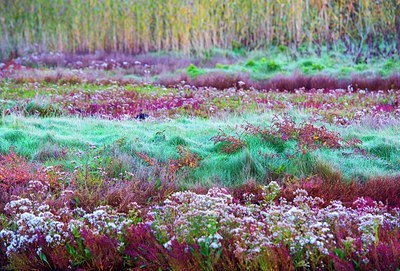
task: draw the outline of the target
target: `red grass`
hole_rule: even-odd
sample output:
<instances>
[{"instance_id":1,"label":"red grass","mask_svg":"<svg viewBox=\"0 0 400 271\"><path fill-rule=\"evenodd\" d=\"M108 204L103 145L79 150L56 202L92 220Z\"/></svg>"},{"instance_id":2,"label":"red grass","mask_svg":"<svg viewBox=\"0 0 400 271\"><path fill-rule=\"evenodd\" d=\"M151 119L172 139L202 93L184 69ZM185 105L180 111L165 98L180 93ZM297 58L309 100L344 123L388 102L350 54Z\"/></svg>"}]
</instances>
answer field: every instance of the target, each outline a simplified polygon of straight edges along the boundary
<instances>
[{"instance_id":1,"label":"red grass","mask_svg":"<svg viewBox=\"0 0 400 271\"><path fill-rule=\"evenodd\" d=\"M311 196L323 198L326 202L326 204L333 200L340 200L346 205L351 205L357 198L361 197L368 198L375 201L380 201L387 205L390 208L400 207L400 177L375 178L365 182L366 183L360 183L353 181L346 183L340 179L336 180L326 180L316 177L303 180L298 183L288 185L283 189L282 194L285 198L292 199L293 197L293 192L298 188L305 189Z\"/></svg>"},{"instance_id":2,"label":"red grass","mask_svg":"<svg viewBox=\"0 0 400 271\"><path fill-rule=\"evenodd\" d=\"M396 89L400 89L400 74L393 74L387 78L383 78L379 75L367 78L363 75L353 75L351 79L341 79L323 75L306 75L299 73L295 73L291 75L277 75L269 80L261 81L256 81L248 79L248 75L227 75L226 73L216 72L200 76L194 80L190 81L190 83L196 86L202 86L215 87L219 89L222 89L234 86L240 80L246 83L245 87L248 88L253 87L260 90L265 90L294 91L295 89L304 88L305 90L320 89L347 89L348 85L352 85L354 90L363 89L367 89L371 91Z\"/></svg>"},{"instance_id":3,"label":"red grass","mask_svg":"<svg viewBox=\"0 0 400 271\"><path fill-rule=\"evenodd\" d=\"M91 231L81 231L80 233L84 241L83 244L85 248L90 252L90 260L84 265L84 269L91 270L122 270L123 264L123 259L120 254L118 250L118 240L117 240L106 235L95 234ZM86 253L82 253L83 256Z\"/></svg>"},{"instance_id":4,"label":"red grass","mask_svg":"<svg viewBox=\"0 0 400 271\"><path fill-rule=\"evenodd\" d=\"M132 226L127 232L126 241L129 244L125 247L124 254L128 256L130 260L128 261L129 265L133 267L133 270L138 270L143 267L146 270L157 270L159 269L164 270L168 270L168 262L165 256L168 252L157 240L150 230L149 226L143 225L136 226Z\"/></svg>"}]
</instances>

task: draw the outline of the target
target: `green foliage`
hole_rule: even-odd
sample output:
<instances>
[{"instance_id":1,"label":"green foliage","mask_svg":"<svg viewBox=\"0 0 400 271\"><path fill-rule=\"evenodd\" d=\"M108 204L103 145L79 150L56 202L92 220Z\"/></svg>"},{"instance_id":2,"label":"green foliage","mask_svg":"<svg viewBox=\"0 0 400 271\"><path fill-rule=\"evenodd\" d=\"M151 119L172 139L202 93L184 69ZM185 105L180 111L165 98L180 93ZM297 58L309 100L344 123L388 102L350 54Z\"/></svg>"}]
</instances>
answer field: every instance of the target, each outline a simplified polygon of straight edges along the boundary
<instances>
[{"instance_id":1,"label":"green foliage","mask_svg":"<svg viewBox=\"0 0 400 271\"><path fill-rule=\"evenodd\" d=\"M303 67L310 67L314 64L313 63L311 60L307 60L301 63L302 68Z\"/></svg>"},{"instance_id":2,"label":"green foliage","mask_svg":"<svg viewBox=\"0 0 400 271\"><path fill-rule=\"evenodd\" d=\"M60 109L56 106L47 102L39 102L34 100L34 101L29 102L25 107L25 111L27 115L30 115L42 117L50 117L59 116L62 114L62 110Z\"/></svg>"},{"instance_id":3,"label":"green foliage","mask_svg":"<svg viewBox=\"0 0 400 271\"><path fill-rule=\"evenodd\" d=\"M303 72L307 74L307 73L320 71L324 70L325 66L319 63L314 62L310 60L306 60L301 63L300 66Z\"/></svg>"},{"instance_id":4,"label":"green foliage","mask_svg":"<svg viewBox=\"0 0 400 271\"><path fill-rule=\"evenodd\" d=\"M191 64L187 67L186 71L191 78L194 79L200 75L205 74L205 71L201 69L200 69L193 64Z\"/></svg>"},{"instance_id":5,"label":"green foliage","mask_svg":"<svg viewBox=\"0 0 400 271\"><path fill-rule=\"evenodd\" d=\"M81 235L78 228L72 228L72 233L74 237L76 248L68 243L66 244L66 248L72 261L72 266L77 266L81 265L86 262L90 261L90 260L92 256L89 250L84 245L84 240Z\"/></svg>"},{"instance_id":6,"label":"green foliage","mask_svg":"<svg viewBox=\"0 0 400 271\"><path fill-rule=\"evenodd\" d=\"M239 42L235 40L232 40L231 44L231 48L233 51L235 53L239 55L244 55L246 52L246 50L244 46Z\"/></svg>"},{"instance_id":7,"label":"green foliage","mask_svg":"<svg viewBox=\"0 0 400 271\"><path fill-rule=\"evenodd\" d=\"M358 71L363 71L367 69L368 69L368 65L363 63L355 65L355 69Z\"/></svg>"},{"instance_id":8,"label":"green foliage","mask_svg":"<svg viewBox=\"0 0 400 271\"><path fill-rule=\"evenodd\" d=\"M164 130L162 131L157 131L154 135L151 140L154 143L161 143L166 141L166 137L165 133L166 131Z\"/></svg>"},{"instance_id":9,"label":"green foliage","mask_svg":"<svg viewBox=\"0 0 400 271\"><path fill-rule=\"evenodd\" d=\"M179 136L176 136L172 137L172 138L168 140L168 144L172 146L186 146L188 145L187 141L183 138Z\"/></svg>"},{"instance_id":10,"label":"green foliage","mask_svg":"<svg viewBox=\"0 0 400 271\"><path fill-rule=\"evenodd\" d=\"M269 73L270 73L282 70L281 69L281 68L280 64L279 64L273 60L267 60L266 58L262 58L260 62L259 68L258 68L260 72Z\"/></svg>"},{"instance_id":11,"label":"green foliage","mask_svg":"<svg viewBox=\"0 0 400 271\"><path fill-rule=\"evenodd\" d=\"M278 51L281 53L286 53L290 50L289 49L287 46L283 45L279 45L278 47Z\"/></svg>"},{"instance_id":12,"label":"green foliage","mask_svg":"<svg viewBox=\"0 0 400 271\"><path fill-rule=\"evenodd\" d=\"M390 60L387 60L383 67L385 70L389 70L393 68L395 68L393 67L397 64L396 63L393 59L388 59Z\"/></svg>"},{"instance_id":13,"label":"green foliage","mask_svg":"<svg viewBox=\"0 0 400 271\"><path fill-rule=\"evenodd\" d=\"M229 69L229 65L226 65L218 63L215 65L216 70L217 69L226 69L224 70Z\"/></svg>"},{"instance_id":14,"label":"green foliage","mask_svg":"<svg viewBox=\"0 0 400 271\"><path fill-rule=\"evenodd\" d=\"M277 137L270 136L268 137L264 137L264 139L272 149L273 149L278 153L282 153L285 151L286 147L286 146L285 142L281 139Z\"/></svg>"},{"instance_id":15,"label":"green foliage","mask_svg":"<svg viewBox=\"0 0 400 271\"><path fill-rule=\"evenodd\" d=\"M256 66L256 62L253 60L249 60L245 63L245 67L250 67L251 68Z\"/></svg>"},{"instance_id":16,"label":"green foliage","mask_svg":"<svg viewBox=\"0 0 400 271\"><path fill-rule=\"evenodd\" d=\"M348 67L342 67L340 70L341 75L346 76L350 75L352 71L352 68Z\"/></svg>"}]
</instances>

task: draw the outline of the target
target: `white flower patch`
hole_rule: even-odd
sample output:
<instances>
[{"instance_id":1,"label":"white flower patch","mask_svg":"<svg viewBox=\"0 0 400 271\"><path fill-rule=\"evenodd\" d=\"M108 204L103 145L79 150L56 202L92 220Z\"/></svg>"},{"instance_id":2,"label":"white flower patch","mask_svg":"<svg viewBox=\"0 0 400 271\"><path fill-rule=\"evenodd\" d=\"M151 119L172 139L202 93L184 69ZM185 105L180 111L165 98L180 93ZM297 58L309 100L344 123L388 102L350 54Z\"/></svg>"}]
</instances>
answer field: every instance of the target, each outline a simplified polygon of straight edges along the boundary
<instances>
[{"instance_id":1,"label":"white flower patch","mask_svg":"<svg viewBox=\"0 0 400 271\"><path fill-rule=\"evenodd\" d=\"M384 225L398 226L399 216L397 211L397 216L387 213L385 208L378 203L374 206L369 206L361 199L356 204L357 208L347 208L339 201L334 201L326 207L322 208L323 200L319 198L310 197L305 190L296 190L294 202L288 202L282 198L278 205L271 200L279 194L277 183L263 189L267 200L261 204L250 204L242 205L234 203L232 197L224 190L214 188L205 195L201 195L191 192L182 192L174 193L164 202L164 206L159 206L152 209L153 228L168 239L164 244L167 248L171 246L170 240L187 241L194 240L198 245L207 242L215 249L219 246L219 242L213 242L208 231L210 220L214 223L213 230L222 236L229 235L234 239L234 253L236 257L248 260L254 259L269 247L284 244L288 247L291 254L302 254L304 258L306 267L313 254L327 255L330 249L336 247L335 234L335 227L341 227L351 236L359 237L361 232L365 248L374 241L374 236L378 227ZM267 194L272 192L272 196Z\"/></svg>"},{"instance_id":2,"label":"white flower patch","mask_svg":"<svg viewBox=\"0 0 400 271\"><path fill-rule=\"evenodd\" d=\"M64 245L74 238L73 232L77 230L79 231L84 229L99 234L108 234L121 235L124 229L134 223L123 214L118 213L109 206L101 206L91 213L87 213L82 208L77 208L72 210L66 207L61 208L58 210L51 210L49 205L34 201L25 198L21 198L10 202L6 206L6 211L11 217L12 224L16 226L14 230L6 229L0 231L0 239L6 248L7 255L21 251L31 246L36 244L41 240L45 241L48 247L52 247Z\"/></svg>"}]
</instances>

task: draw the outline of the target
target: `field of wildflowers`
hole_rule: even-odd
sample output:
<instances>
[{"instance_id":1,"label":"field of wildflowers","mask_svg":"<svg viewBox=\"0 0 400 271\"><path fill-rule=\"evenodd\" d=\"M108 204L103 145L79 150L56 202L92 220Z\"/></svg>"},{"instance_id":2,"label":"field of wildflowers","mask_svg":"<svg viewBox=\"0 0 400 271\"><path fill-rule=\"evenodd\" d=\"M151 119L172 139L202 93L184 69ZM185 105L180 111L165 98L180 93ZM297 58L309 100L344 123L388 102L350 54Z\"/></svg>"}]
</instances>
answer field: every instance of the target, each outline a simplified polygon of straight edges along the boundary
<instances>
[{"instance_id":1,"label":"field of wildflowers","mask_svg":"<svg viewBox=\"0 0 400 271\"><path fill-rule=\"evenodd\" d=\"M400 263L400 216L399 201L388 205L361 194L356 195L348 202L337 200L326 201L320 197L311 196L305 189L286 184L284 188L273 180L266 185L255 184L239 187L232 190L220 187L183 191L171 183L148 184L147 191L130 191L118 198L118 184L115 179L103 178L103 185L108 188L104 196L95 199L93 187L98 184L80 184L72 181L80 173L66 173L54 168L43 168L31 174L27 162L20 161L14 171L31 175L7 188L8 199L2 199L0 229L2 263L16 270L52 270L56 269L113 270L129 269L136 270L362 270L397 270ZM6 166L14 166L18 158L15 153L3 158ZM126 188L137 181L132 177L128 180L119 180ZM79 198L91 196L92 203L86 201Z\"/></svg>"},{"instance_id":2,"label":"field of wildflowers","mask_svg":"<svg viewBox=\"0 0 400 271\"><path fill-rule=\"evenodd\" d=\"M276 68L277 63L228 58L214 70L215 60L177 59L144 56L127 58L103 59L92 56L71 56L71 61L61 54L29 55L0 65L0 269L23 270L329 270L400 270L400 82L396 74L364 78L360 74L342 78L313 73L276 74L267 81L242 75L251 70ZM242 65L245 69L243 74L230 73ZM178 72L169 77L164 74L165 70Z\"/></svg>"}]
</instances>

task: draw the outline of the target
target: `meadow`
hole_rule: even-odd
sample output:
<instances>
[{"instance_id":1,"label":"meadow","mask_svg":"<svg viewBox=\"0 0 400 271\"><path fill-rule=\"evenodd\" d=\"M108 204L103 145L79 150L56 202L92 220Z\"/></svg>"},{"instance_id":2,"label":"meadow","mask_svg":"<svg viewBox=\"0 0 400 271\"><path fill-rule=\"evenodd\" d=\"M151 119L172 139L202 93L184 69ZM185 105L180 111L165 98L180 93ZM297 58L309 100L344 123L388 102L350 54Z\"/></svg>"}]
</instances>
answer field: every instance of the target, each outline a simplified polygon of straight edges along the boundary
<instances>
[{"instance_id":1,"label":"meadow","mask_svg":"<svg viewBox=\"0 0 400 271\"><path fill-rule=\"evenodd\" d=\"M377 64L371 68L376 79L362 80L366 71L355 72L348 76L330 71L295 71L304 61L281 63L280 73L266 69L257 71L268 63L255 52L246 57L227 58L223 68L209 64L223 59L218 55L202 62L177 55L178 61L169 61L172 55L112 56L50 54L30 55L3 64L1 85L0 170L1 199L0 236L1 264L15 270L121 270L372 270L397 270L400 263L399 222L400 188L398 184L400 157L400 117L397 66L396 58L391 60L392 66ZM358 69L349 62L335 64L337 69ZM244 77L245 69L252 69L256 77ZM179 78L174 81L158 81L160 76ZM355 80L369 85L362 89ZM261 88L270 86L272 80L277 84L269 89ZM334 84L349 84L342 88Z\"/></svg>"},{"instance_id":2,"label":"meadow","mask_svg":"<svg viewBox=\"0 0 400 271\"><path fill-rule=\"evenodd\" d=\"M0 270L164 270L169 271L268 270L400 270L400 6L398 1L321 1L305 0L253 1L249 0L205 1L152 0L148 1L0 0Z\"/></svg>"}]
</instances>

